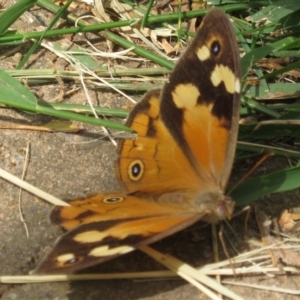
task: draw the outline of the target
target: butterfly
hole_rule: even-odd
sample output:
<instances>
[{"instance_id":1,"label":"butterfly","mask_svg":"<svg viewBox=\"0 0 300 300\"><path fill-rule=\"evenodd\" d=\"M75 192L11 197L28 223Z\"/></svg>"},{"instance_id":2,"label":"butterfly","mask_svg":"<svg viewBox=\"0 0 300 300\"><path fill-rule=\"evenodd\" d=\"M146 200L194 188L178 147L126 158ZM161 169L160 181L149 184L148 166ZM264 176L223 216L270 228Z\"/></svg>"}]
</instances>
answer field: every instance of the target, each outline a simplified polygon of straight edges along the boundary
<instances>
[{"instance_id":1,"label":"butterfly","mask_svg":"<svg viewBox=\"0 0 300 300\"><path fill-rule=\"evenodd\" d=\"M34 271L39 274L64 273L71 272L97 264L136 249L140 246L152 243L187 227L200 220L215 223L232 215L235 202L224 193L233 163L237 139L241 88L239 51L233 29L227 16L221 10L213 9L204 18L193 41L181 58L163 89L149 91L131 112L126 124L137 133L137 138L124 140L119 143L116 170L119 181L125 192L117 193L97 194L91 197L69 201L70 206L56 206L51 214L51 222L61 226L68 231L57 240L52 250Z\"/></svg>"}]
</instances>

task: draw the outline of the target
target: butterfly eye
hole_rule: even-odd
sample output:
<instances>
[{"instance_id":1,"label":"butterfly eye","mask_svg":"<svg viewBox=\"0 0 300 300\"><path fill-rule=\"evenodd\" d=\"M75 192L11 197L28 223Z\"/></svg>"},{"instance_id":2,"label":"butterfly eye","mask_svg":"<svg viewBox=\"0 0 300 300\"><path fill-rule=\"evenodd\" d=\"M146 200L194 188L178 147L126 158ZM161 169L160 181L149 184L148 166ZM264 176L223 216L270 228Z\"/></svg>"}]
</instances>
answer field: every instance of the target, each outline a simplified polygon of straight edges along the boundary
<instances>
[{"instance_id":1,"label":"butterfly eye","mask_svg":"<svg viewBox=\"0 0 300 300\"><path fill-rule=\"evenodd\" d=\"M132 181L136 181L140 180L144 173L144 165L141 160L134 160L129 166L128 173L129 177Z\"/></svg>"},{"instance_id":2,"label":"butterfly eye","mask_svg":"<svg viewBox=\"0 0 300 300\"><path fill-rule=\"evenodd\" d=\"M211 52L212 52L214 56L216 56L220 53L221 47L220 43L218 41L214 41L211 45Z\"/></svg>"},{"instance_id":3,"label":"butterfly eye","mask_svg":"<svg viewBox=\"0 0 300 300\"><path fill-rule=\"evenodd\" d=\"M103 201L103 203L109 204L113 204L118 203L124 201L124 198L122 197L107 197L109 198L105 198L101 201Z\"/></svg>"}]
</instances>

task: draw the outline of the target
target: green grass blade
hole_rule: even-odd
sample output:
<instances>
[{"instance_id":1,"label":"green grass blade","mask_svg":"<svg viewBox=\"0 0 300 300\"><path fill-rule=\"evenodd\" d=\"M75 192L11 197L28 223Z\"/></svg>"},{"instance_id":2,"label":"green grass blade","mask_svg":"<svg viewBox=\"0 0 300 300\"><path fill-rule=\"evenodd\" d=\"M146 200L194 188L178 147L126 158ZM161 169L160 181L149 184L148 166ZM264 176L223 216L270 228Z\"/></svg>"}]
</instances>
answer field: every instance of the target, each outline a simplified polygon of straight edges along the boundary
<instances>
[{"instance_id":1,"label":"green grass blade","mask_svg":"<svg viewBox=\"0 0 300 300\"><path fill-rule=\"evenodd\" d=\"M47 31L48 31L57 23L59 19L67 10L70 5L73 1L74 0L68 0L64 6L60 8L60 9L54 17L53 19L45 31L38 40L37 39L34 43L24 56L18 65L16 69L21 69L25 64L28 60L29 58L39 46L41 43Z\"/></svg>"},{"instance_id":2,"label":"green grass blade","mask_svg":"<svg viewBox=\"0 0 300 300\"><path fill-rule=\"evenodd\" d=\"M38 0L21 0L23 1L18 1L13 5L0 14L0 35L5 33L10 26L25 12L31 8L37 1Z\"/></svg>"},{"instance_id":3,"label":"green grass blade","mask_svg":"<svg viewBox=\"0 0 300 300\"><path fill-rule=\"evenodd\" d=\"M142 29L145 28L146 24L147 24L150 12L155 1L156 0L150 0L147 6L147 8L144 14L144 16L142 20L141 27Z\"/></svg>"},{"instance_id":4,"label":"green grass blade","mask_svg":"<svg viewBox=\"0 0 300 300\"><path fill-rule=\"evenodd\" d=\"M133 132L129 128L120 123L95 118L82 115L67 111L57 110L48 103L39 103L34 95L21 84L2 70L0 70L0 81L1 85L0 92L0 103L8 106L20 109L26 111L34 113L40 113L69 120L81 122L109 128L122 131Z\"/></svg>"},{"instance_id":5,"label":"green grass blade","mask_svg":"<svg viewBox=\"0 0 300 300\"><path fill-rule=\"evenodd\" d=\"M231 192L230 196L236 201L236 206L245 205L249 204L257 199L272 193L282 192L292 190L300 187L300 166L292 168L273 172L269 174L260 176L246 181L242 183L235 189Z\"/></svg>"},{"instance_id":6,"label":"green grass blade","mask_svg":"<svg viewBox=\"0 0 300 300\"><path fill-rule=\"evenodd\" d=\"M13 103L19 104L20 106L27 105L30 107L34 107L36 105L37 101L37 100L33 93L32 93L26 88L18 81L12 77L7 73L3 70L0 69L0 98L9 98L12 104Z\"/></svg>"},{"instance_id":7,"label":"green grass blade","mask_svg":"<svg viewBox=\"0 0 300 300\"><path fill-rule=\"evenodd\" d=\"M270 90L266 90L260 86L249 86L245 94L246 97L257 99L268 99L273 100L277 99L298 98L300 94L300 83L283 83L277 82L279 83L272 83L268 85Z\"/></svg>"}]
</instances>

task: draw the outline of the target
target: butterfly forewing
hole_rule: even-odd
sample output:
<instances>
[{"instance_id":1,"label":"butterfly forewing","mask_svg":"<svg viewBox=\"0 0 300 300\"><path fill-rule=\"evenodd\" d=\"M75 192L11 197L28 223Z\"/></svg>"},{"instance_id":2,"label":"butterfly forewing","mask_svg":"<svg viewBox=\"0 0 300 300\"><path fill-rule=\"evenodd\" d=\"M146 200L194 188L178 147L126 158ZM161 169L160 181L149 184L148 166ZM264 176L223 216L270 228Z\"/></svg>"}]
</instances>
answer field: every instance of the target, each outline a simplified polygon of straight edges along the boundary
<instances>
[{"instance_id":1,"label":"butterfly forewing","mask_svg":"<svg viewBox=\"0 0 300 300\"><path fill-rule=\"evenodd\" d=\"M240 71L238 49L233 30L231 25L220 10L214 10L205 17L192 43L176 66L162 92L161 101L161 117L168 128L195 169L202 181L218 184L223 190L227 182L232 165L235 149L239 109L240 81Z\"/></svg>"},{"instance_id":2,"label":"butterfly forewing","mask_svg":"<svg viewBox=\"0 0 300 300\"><path fill-rule=\"evenodd\" d=\"M116 194L108 194L106 195L98 195L82 200L71 201L72 206L57 207L53 212L51 217L54 222L69 230L57 241L52 250L42 262L35 271L35 273L43 274L45 273L50 274L68 272L73 272L82 268L94 265L103 262L112 258L129 252L136 249L138 246L151 243L180 230L190 225L201 218L201 215L182 213L178 209L161 205L133 197Z\"/></svg>"}]
</instances>

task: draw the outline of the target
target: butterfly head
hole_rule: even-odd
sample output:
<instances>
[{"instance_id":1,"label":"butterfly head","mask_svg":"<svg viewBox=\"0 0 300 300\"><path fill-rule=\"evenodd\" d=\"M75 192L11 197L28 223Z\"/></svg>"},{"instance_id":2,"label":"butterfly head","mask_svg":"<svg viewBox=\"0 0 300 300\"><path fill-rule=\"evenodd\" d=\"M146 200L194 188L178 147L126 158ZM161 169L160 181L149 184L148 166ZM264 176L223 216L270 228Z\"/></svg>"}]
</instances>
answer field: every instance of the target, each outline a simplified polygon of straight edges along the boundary
<instances>
[{"instance_id":1,"label":"butterfly head","mask_svg":"<svg viewBox=\"0 0 300 300\"><path fill-rule=\"evenodd\" d=\"M209 192L204 195L200 194L196 199L195 204L199 207L201 211L203 210L206 214L203 220L209 223L216 223L219 221L227 219L231 219L232 214L234 209L234 202L229 196L225 196L221 191L219 192Z\"/></svg>"}]
</instances>

